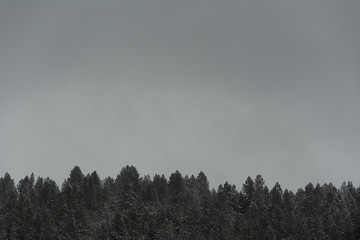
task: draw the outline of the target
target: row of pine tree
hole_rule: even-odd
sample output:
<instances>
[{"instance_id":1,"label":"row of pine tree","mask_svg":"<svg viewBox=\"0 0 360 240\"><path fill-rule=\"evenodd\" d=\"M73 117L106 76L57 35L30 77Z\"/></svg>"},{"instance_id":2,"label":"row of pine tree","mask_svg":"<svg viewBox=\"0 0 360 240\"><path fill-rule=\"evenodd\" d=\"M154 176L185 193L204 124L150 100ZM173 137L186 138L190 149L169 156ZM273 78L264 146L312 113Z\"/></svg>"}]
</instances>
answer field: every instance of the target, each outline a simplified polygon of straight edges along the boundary
<instances>
[{"instance_id":1,"label":"row of pine tree","mask_svg":"<svg viewBox=\"0 0 360 240\"><path fill-rule=\"evenodd\" d=\"M9 174L0 179L0 239L88 239L207 239L342 239L360 239L360 188L355 188L351 182L344 183L339 190L331 184L317 185L310 183L303 188L298 189L296 193L282 189L278 182L270 191L260 174L253 179L248 177L240 190L228 183L219 186L217 190L210 190L208 180L204 173L200 172L198 176L184 177L177 171L167 179L162 175L140 177L136 168L132 166L125 166L114 180L111 176L101 181L96 171L85 176L77 165L72 170L68 179L63 182L61 190L53 180L39 177L35 180L34 175L26 176L15 185Z\"/></svg>"}]
</instances>

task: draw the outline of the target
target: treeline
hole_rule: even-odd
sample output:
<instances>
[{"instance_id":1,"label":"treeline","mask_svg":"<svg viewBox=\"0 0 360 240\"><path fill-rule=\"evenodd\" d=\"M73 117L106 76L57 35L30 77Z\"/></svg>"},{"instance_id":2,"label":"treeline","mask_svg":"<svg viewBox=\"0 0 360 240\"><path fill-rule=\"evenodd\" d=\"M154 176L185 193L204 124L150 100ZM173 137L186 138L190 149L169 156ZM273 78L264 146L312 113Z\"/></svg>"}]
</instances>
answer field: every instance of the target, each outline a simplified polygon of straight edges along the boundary
<instances>
[{"instance_id":1,"label":"treeline","mask_svg":"<svg viewBox=\"0 0 360 240\"><path fill-rule=\"evenodd\" d=\"M60 189L52 179L39 177L35 180L34 175L26 176L15 185L9 174L0 179L0 239L88 239L210 239L360 239L360 188L355 188L351 182L344 183L339 190L331 184L319 185L308 184L303 188L298 189L296 193L282 189L278 182L270 191L260 175L254 178L248 177L239 191L236 186L228 183L219 186L217 190L210 190L208 180L204 173L200 172L198 176L184 177L177 171L167 179L162 175L140 177L135 167L131 166L124 167L115 179L110 177L101 180L96 172L84 175L77 165L71 172L69 178L65 180Z\"/></svg>"}]
</instances>

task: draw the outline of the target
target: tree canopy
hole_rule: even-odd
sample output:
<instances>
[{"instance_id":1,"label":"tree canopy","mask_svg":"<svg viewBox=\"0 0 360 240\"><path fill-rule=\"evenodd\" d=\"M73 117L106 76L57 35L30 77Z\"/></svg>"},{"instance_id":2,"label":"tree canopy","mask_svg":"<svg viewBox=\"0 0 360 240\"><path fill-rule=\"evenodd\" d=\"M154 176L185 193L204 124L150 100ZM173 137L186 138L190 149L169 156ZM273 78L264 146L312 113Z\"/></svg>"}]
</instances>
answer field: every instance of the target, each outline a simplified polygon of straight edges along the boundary
<instances>
[{"instance_id":1,"label":"tree canopy","mask_svg":"<svg viewBox=\"0 0 360 240\"><path fill-rule=\"evenodd\" d=\"M339 190L330 183L322 185L310 183L303 188L299 188L295 193L287 189L283 190L279 182L269 189L260 174L253 179L248 176L239 191L235 185L227 182L219 186L217 190L209 189L209 182L203 171L196 176L184 176L178 171L173 172L168 179L157 174L152 178L148 175L141 177L134 166L127 166L121 169L116 178L108 177L101 180L96 171L89 174L83 174L79 167L75 166L60 188L52 179L39 177L35 180L34 175L26 176L16 185L7 172L0 180L0 239L176 239L310 239L360 239L360 187L356 187L350 182L344 183Z\"/></svg>"}]
</instances>

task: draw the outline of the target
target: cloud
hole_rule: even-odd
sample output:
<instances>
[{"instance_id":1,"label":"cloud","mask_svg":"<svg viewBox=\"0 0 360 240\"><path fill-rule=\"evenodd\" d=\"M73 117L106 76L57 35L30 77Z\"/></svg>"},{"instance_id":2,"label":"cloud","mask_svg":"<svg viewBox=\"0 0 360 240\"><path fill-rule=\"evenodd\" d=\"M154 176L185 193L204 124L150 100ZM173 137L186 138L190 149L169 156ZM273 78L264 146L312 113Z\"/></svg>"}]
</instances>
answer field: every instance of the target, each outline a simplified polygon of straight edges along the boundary
<instances>
[{"instance_id":1,"label":"cloud","mask_svg":"<svg viewBox=\"0 0 360 240\"><path fill-rule=\"evenodd\" d=\"M322 183L332 181L338 184L343 180L360 181L354 170L358 164L359 127L357 123L360 116L358 108L360 84L357 79L359 56L358 5L350 2L339 4L335 1L311 2L227 2L151 2L141 4L133 2L100 3L89 1L85 3L66 2L39 4L1 3L0 18L0 75L0 161L3 171L9 171L17 180L33 171L37 174L51 177L61 183L75 164L79 165L85 173L96 169L102 177L115 176L124 164L133 164L144 174L164 173L168 175L178 169L184 174L196 174L201 170L208 174L213 187L228 180L240 187L248 175L263 174L270 186L277 181L293 189L303 186L310 181Z\"/></svg>"}]
</instances>

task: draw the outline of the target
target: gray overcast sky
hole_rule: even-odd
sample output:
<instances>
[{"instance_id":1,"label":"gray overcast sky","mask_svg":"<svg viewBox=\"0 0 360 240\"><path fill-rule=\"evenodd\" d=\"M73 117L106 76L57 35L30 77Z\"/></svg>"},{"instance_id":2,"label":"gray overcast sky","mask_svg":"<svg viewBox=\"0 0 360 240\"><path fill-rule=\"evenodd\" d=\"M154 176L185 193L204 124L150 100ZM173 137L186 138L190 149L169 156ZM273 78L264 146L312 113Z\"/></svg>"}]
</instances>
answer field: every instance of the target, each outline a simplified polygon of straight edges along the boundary
<instances>
[{"instance_id":1,"label":"gray overcast sky","mask_svg":"<svg viewBox=\"0 0 360 240\"><path fill-rule=\"evenodd\" d=\"M360 183L360 13L360 2L356 0L252 1L128 1L21 1L0 1L0 175L9 172L16 182L33 171L36 176L49 177L61 184L75 165L79 165L84 173L96 170L102 179L108 176L116 177L122 167L128 164L134 165L142 175L159 173L168 176L177 169L184 175L196 174L203 170L214 188L228 180L240 189L247 176L262 175L270 188L277 180L285 188L296 190L310 182L323 184L330 181L339 186L343 180L352 180L357 187Z\"/></svg>"}]
</instances>

